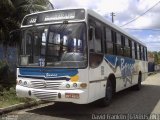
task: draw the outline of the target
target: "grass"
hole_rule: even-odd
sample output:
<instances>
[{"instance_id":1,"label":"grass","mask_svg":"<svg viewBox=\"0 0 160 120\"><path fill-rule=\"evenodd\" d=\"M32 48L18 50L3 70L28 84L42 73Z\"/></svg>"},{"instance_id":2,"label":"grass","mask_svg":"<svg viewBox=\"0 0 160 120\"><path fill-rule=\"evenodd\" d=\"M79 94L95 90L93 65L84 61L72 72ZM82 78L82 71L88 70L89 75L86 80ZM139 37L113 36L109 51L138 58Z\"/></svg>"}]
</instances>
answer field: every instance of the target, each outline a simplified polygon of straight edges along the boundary
<instances>
[{"instance_id":1,"label":"grass","mask_svg":"<svg viewBox=\"0 0 160 120\"><path fill-rule=\"evenodd\" d=\"M15 87L11 87L9 90L3 89L1 89L0 94L0 108L8 107L9 106L20 103L25 103L31 101L30 99L23 98L19 98L16 96L16 92Z\"/></svg>"}]
</instances>

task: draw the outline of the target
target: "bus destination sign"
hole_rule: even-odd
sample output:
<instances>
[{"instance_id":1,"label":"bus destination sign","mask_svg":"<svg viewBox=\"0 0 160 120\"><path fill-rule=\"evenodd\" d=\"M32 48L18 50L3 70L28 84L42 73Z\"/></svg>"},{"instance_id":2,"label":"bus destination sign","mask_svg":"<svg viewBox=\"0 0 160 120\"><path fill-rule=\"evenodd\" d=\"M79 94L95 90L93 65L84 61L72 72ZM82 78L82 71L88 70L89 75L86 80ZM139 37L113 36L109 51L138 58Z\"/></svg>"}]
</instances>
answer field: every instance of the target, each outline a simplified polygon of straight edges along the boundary
<instances>
[{"instance_id":1,"label":"bus destination sign","mask_svg":"<svg viewBox=\"0 0 160 120\"><path fill-rule=\"evenodd\" d=\"M85 17L85 10L83 9L78 9L74 10L66 10L52 11L44 12L35 14L29 15L25 17L22 23L23 27L25 25L30 25L43 23L56 22L66 20L83 20Z\"/></svg>"},{"instance_id":2,"label":"bus destination sign","mask_svg":"<svg viewBox=\"0 0 160 120\"><path fill-rule=\"evenodd\" d=\"M46 16L45 15L44 21L51 21L60 20L71 19L75 19L75 11L70 11L72 12L62 12L56 13Z\"/></svg>"}]
</instances>

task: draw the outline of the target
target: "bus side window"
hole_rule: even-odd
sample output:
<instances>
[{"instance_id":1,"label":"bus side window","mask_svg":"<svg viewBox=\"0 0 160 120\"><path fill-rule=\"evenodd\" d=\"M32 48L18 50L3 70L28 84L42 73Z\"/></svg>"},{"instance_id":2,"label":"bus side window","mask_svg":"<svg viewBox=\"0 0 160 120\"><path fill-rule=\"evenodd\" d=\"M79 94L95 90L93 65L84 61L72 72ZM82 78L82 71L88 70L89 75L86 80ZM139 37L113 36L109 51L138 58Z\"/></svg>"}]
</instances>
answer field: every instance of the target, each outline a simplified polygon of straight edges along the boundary
<instances>
[{"instance_id":1,"label":"bus side window","mask_svg":"<svg viewBox=\"0 0 160 120\"><path fill-rule=\"evenodd\" d=\"M139 58L137 56L137 43L134 43L135 53L135 59Z\"/></svg>"},{"instance_id":2,"label":"bus side window","mask_svg":"<svg viewBox=\"0 0 160 120\"><path fill-rule=\"evenodd\" d=\"M144 57L146 62L148 60L147 55L147 49L148 48L144 47Z\"/></svg>"},{"instance_id":3,"label":"bus side window","mask_svg":"<svg viewBox=\"0 0 160 120\"><path fill-rule=\"evenodd\" d=\"M132 58L135 59L136 58L135 53L135 48L134 41L132 41Z\"/></svg>"},{"instance_id":4,"label":"bus side window","mask_svg":"<svg viewBox=\"0 0 160 120\"><path fill-rule=\"evenodd\" d=\"M116 42L117 38L116 33L115 31L111 30L111 33L113 45L113 54L116 55L117 55L117 49Z\"/></svg>"},{"instance_id":5,"label":"bus side window","mask_svg":"<svg viewBox=\"0 0 160 120\"><path fill-rule=\"evenodd\" d=\"M98 21L94 20L94 18L91 20L89 20L90 24L88 34L89 32L89 52L90 50L89 59L89 63L91 68L95 68L99 66L103 59L102 48L102 28L103 28L101 23Z\"/></svg>"},{"instance_id":6,"label":"bus side window","mask_svg":"<svg viewBox=\"0 0 160 120\"><path fill-rule=\"evenodd\" d=\"M131 47L130 49L131 45L130 40L127 38L125 38L124 47L125 45L124 50L124 56L129 57L131 57L131 49L130 51Z\"/></svg>"},{"instance_id":7,"label":"bus side window","mask_svg":"<svg viewBox=\"0 0 160 120\"><path fill-rule=\"evenodd\" d=\"M144 62L145 60L145 49L146 48L142 47L142 51L143 49L142 54L144 55L142 55Z\"/></svg>"},{"instance_id":8,"label":"bus side window","mask_svg":"<svg viewBox=\"0 0 160 120\"><path fill-rule=\"evenodd\" d=\"M112 40L111 36L112 38L111 33L111 28L110 30L107 26L105 30L106 30L106 48L105 53L112 54L113 54L113 44Z\"/></svg>"},{"instance_id":9,"label":"bus side window","mask_svg":"<svg viewBox=\"0 0 160 120\"><path fill-rule=\"evenodd\" d=\"M140 60L142 60L142 53L141 50L142 52L141 46L140 44L139 46L139 50Z\"/></svg>"},{"instance_id":10,"label":"bus side window","mask_svg":"<svg viewBox=\"0 0 160 120\"><path fill-rule=\"evenodd\" d=\"M90 52L94 52L94 36L95 32L94 27L90 26L89 33L89 46Z\"/></svg>"},{"instance_id":11,"label":"bus side window","mask_svg":"<svg viewBox=\"0 0 160 120\"><path fill-rule=\"evenodd\" d=\"M139 44L136 45L137 47L136 51L137 49L137 57L138 61L140 58L139 45Z\"/></svg>"},{"instance_id":12,"label":"bus side window","mask_svg":"<svg viewBox=\"0 0 160 120\"><path fill-rule=\"evenodd\" d=\"M101 42L102 38L101 29L98 27L95 28L91 26L91 28L89 30L89 42L90 52L101 53L102 53L102 47Z\"/></svg>"},{"instance_id":13,"label":"bus side window","mask_svg":"<svg viewBox=\"0 0 160 120\"><path fill-rule=\"evenodd\" d=\"M115 45L116 47L116 51L117 55L123 56L123 49L124 51L123 45L121 40L121 36L120 33L117 32L116 37L117 38L116 41Z\"/></svg>"}]
</instances>

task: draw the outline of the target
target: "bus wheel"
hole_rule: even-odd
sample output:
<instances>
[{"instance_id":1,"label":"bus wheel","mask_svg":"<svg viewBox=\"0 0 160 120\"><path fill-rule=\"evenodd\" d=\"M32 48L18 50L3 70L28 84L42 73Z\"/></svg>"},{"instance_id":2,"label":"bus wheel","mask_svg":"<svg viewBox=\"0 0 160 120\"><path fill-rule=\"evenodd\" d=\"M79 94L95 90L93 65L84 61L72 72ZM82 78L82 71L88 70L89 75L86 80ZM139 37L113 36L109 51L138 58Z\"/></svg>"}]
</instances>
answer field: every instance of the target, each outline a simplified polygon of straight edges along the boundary
<instances>
[{"instance_id":1,"label":"bus wheel","mask_svg":"<svg viewBox=\"0 0 160 120\"><path fill-rule=\"evenodd\" d=\"M142 86L141 84L142 80L142 77L141 72L138 76L138 81L137 86L136 84L134 88L136 89L134 90L140 90Z\"/></svg>"},{"instance_id":2,"label":"bus wheel","mask_svg":"<svg viewBox=\"0 0 160 120\"><path fill-rule=\"evenodd\" d=\"M105 93L105 97L100 100L100 104L102 107L106 107L107 106L111 103L113 95L113 88L112 84L110 80L109 81L108 79Z\"/></svg>"}]
</instances>

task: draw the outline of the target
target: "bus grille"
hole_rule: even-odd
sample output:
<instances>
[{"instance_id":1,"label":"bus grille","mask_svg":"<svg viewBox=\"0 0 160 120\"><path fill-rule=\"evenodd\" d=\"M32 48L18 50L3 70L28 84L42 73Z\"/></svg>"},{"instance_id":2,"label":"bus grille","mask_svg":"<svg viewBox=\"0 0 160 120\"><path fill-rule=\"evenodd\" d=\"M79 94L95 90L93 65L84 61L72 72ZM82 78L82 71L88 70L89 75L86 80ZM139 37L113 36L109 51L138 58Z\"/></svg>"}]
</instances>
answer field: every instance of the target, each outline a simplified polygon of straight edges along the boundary
<instances>
[{"instance_id":1,"label":"bus grille","mask_svg":"<svg viewBox=\"0 0 160 120\"><path fill-rule=\"evenodd\" d=\"M44 91L40 91L32 90L32 94L38 98L38 99L43 100L50 101L54 101L58 95L57 96L57 92L52 92L46 91L48 92Z\"/></svg>"},{"instance_id":2,"label":"bus grille","mask_svg":"<svg viewBox=\"0 0 160 120\"><path fill-rule=\"evenodd\" d=\"M64 81L60 80L61 81L52 81L46 80L48 81L41 80L37 81L33 80L35 81L31 81L31 85L30 88L38 89L42 89L49 90L59 89L59 88L62 84Z\"/></svg>"}]
</instances>

